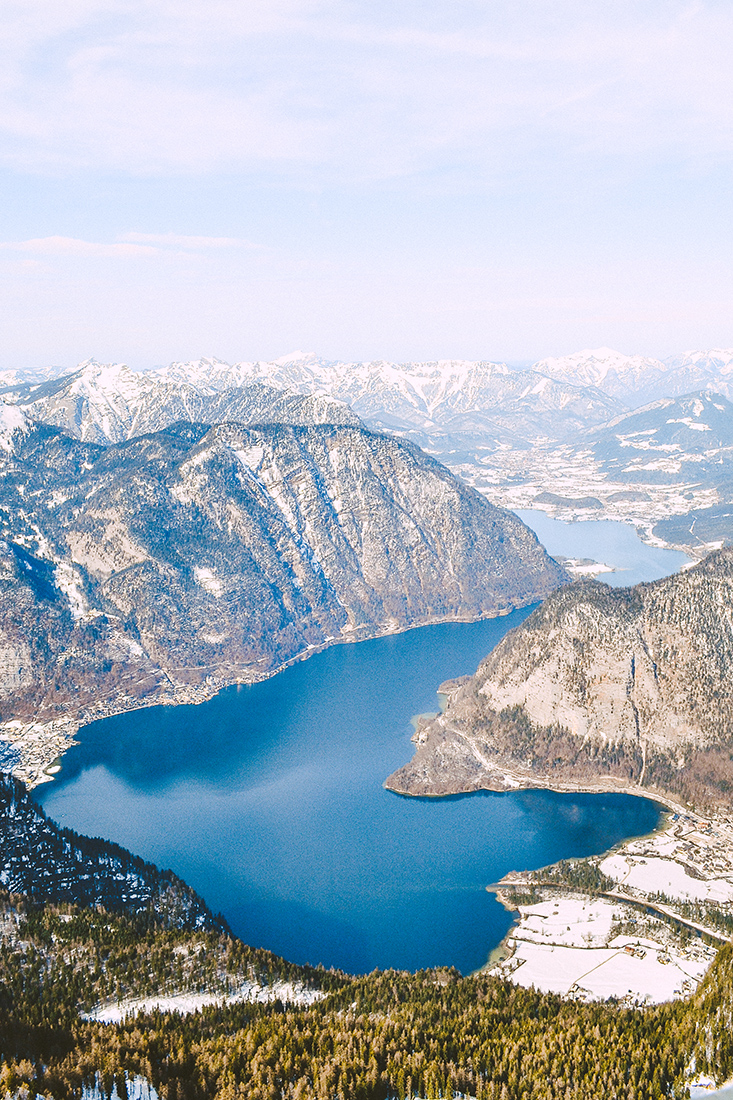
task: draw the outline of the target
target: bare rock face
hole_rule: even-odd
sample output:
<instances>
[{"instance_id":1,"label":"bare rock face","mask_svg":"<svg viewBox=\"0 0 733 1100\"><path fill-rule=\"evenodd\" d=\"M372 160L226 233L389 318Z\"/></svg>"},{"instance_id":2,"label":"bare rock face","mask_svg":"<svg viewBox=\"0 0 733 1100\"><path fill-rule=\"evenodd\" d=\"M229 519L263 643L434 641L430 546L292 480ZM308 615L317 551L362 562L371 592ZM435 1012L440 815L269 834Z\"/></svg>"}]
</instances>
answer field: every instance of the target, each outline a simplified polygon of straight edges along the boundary
<instances>
[{"instance_id":1,"label":"bare rock face","mask_svg":"<svg viewBox=\"0 0 733 1100\"><path fill-rule=\"evenodd\" d=\"M520 626L506 636L467 683L448 686L449 701L444 714L418 729L416 757L386 781L390 789L413 794L442 794L483 788L501 790L522 786L640 789L703 807L731 807L733 783L733 550L720 550L687 572L629 589L613 589L596 582L578 582L555 593Z\"/></svg>"},{"instance_id":2,"label":"bare rock face","mask_svg":"<svg viewBox=\"0 0 733 1100\"><path fill-rule=\"evenodd\" d=\"M483 618L541 599L568 578L516 516L496 508L416 448L354 426L222 425L185 424L108 447L79 441L53 427L18 421L15 407L9 413L6 448L0 448L0 708L4 736L12 741L12 723L80 721L149 701L174 701L187 692L210 694L225 683L260 680L293 659L333 643L393 632L422 623Z\"/></svg>"}]
</instances>

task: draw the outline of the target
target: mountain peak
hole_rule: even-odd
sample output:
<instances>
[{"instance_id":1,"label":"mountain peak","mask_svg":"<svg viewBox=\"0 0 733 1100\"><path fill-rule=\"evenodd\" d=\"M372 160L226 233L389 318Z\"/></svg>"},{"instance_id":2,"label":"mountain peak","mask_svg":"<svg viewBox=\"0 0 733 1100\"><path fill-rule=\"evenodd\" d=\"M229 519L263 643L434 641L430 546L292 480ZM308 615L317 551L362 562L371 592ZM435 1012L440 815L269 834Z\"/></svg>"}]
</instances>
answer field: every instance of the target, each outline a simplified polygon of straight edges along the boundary
<instances>
[{"instance_id":1,"label":"mountain peak","mask_svg":"<svg viewBox=\"0 0 733 1100\"><path fill-rule=\"evenodd\" d=\"M314 352L306 352L297 350L286 355L270 361L274 364L280 366L285 366L296 363L305 363L313 365L322 364L323 360Z\"/></svg>"}]
</instances>

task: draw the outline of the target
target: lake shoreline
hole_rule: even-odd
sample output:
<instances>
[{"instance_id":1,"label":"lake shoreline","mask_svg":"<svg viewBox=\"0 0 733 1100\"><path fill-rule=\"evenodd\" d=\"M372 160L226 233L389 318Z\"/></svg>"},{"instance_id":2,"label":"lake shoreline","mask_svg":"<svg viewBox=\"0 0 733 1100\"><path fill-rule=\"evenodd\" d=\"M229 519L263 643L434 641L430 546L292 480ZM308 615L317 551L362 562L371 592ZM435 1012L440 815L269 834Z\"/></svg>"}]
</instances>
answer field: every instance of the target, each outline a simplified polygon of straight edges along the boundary
<instances>
[{"instance_id":1,"label":"lake shoreline","mask_svg":"<svg viewBox=\"0 0 733 1100\"><path fill-rule=\"evenodd\" d=\"M85 705L79 712L46 721L35 718L27 720L12 717L0 722L0 769L10 772L30 789L53 780L56 774L49 771L76 742L75 735L82 728L100 720L160 706L165 707L199 705L209 701L226 689L241 686L250 686L270 680L288 669L336 646L356 644L407 633L413 630L449 624L471 624L496 620L536 606L538 601L498 608L494 613L472 618L449 616L418 621L405 625L383 624L384 628L330 638L318 645L308 646L276 667L262 672L253 666L240 670L228 677L207 676L202 683L189 684L171 679L169 670L161 669L163 677L154 695L144 698L123 695L101 698Z\"/></svg>"},{"instance_id":2,"label":"lake shoreline","mask_svg":"<svg viewBox=\"0 0 733 1100\"><path fill-rule=\"evenodd\" d=\"M647 955L655 950L664 965L674 956L681 974L689 961L682 948L686 928L717 947L730 938L730 932L723 933L711 920L691 920L687 912L690 902L684 892L660 901L656 895L665 893L654 880L647 891L637 885L628 895L623 889L587 891L561 882L548 882L558 867L551 863L538 871L513 871L486 887L516 919L499 945L493 949L483 970L525 985L539 984L543 990L581 997L577 989L565 988L560 956L567 956L565 972L572 974L577 952L587 950L581 902L600 898L611 907L613 921L624 923L626 909L641 909L676 926L677 936L660 935L658 921L654 931L660 942L651 938L638 948ZM559 783L546 776L533 776L496 767L492 774L471 785L434 793L415 792L386 780L384 787L405 798L429 799L466 796L483 791L500 794L539 790L565 795L590 794L622 794L652 802L662 812L657 826L645 835L630 837L581 862L600 870L610 860L633 866L650 861L673 881L692 877L700 882L710 881L711 865L722 875L723 889L729 889L730 902L722 907L721 914L733 916L733 820L719 813L703 814L660 789L624 785L612 777L599 776L584 782ZM602 956L605 948L596 946L605 967L606 996L629 997L629 1003L645 1003L642 986L645 979L641 966L636 979L640 988L630 995L627 950L634 951L632 938L626 943L614 943L616 967ZM546 907L559 893L567 922L562 937L551 949L559 958L547 959L544 954L548 944L536 943L529 933L540 918L547 919ZM657 980L657 991L682 997L698 984L714 956L709 954L706 966L694 977L682 977L676 990ZM539 895L533 903L517 906L512 898L523 893ZM682 821L689 838L684 845L675 843ZM716 842L713 854L700 838L715 834ZM599 988L581 994L592 1001ZM710 909L711 919L720 916ZM523 955L516 955L518 942ZM413 740L419 738L419 726Z\"/></svg>"},{"instance_id":3,"label":"lake shoreline","mask_svg":"<svg viewBox=\"0 0 733 1100\"><path fill-rule=\"evenodd\" d=\"M557 863L533 872L513 871L486 887L514 917L514 923L482 969L526 987L530 985L588 1002L613 996L628 1004L642 1005L690 995L701 981L720 947L730 941L731 927L720 927L733 912L733 828L729 819L702 816L671 804L654 830L644 836L626 839L602 854L578 861L570 874ZM601 876L596 890L574 883L579 865ZM691 897L706 900L691 910ZM588 922L588 912L594 912L595 929ZM690 934L701 942L688 944Z\"/></svg>"}]
</instances>

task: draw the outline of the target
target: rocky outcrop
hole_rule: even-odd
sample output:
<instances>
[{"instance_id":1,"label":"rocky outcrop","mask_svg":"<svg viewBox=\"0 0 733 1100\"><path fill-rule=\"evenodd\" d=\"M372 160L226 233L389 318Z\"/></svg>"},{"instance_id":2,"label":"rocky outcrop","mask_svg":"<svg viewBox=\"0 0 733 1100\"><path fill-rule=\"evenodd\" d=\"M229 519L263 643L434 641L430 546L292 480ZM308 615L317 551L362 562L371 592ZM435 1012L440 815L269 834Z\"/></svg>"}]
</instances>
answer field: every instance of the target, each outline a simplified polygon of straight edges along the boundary
<instances>
[{"instance_id":1,"label":"rocky outcrop","mask_svg":"<svg viewBox=\"0 0 733 1100\"><path fill-rule=\"evenodd\" d=\"M561 567L547 556L534 535L514 516L495 507L415 448L358 427L219 424L214 427L186 423L109 448L79 441L51 427L13 420L19 410L9 409L8 450L0 450L0 707L2 735L26 756L38 749L25 742L31 725L82 721L143 703L197 699L230 682L262 679L292 660L333 643L369 637L435 621L480 619L541 599L568 578Z\"/></svg>"},{"instance_id":2,"label":"rocky outcrop","mask_svg":"<svg viewBox=\"0 0 733 1100\"><path fill-rule=\"evenodd\" d=\"M519 627L508 634L467 682L449 685L446 712L416 731L417 750L412 761L388 779L390 789L411 794L443 794L478 789L504 790L521 786L600 789L633 789L662 795L700 807L731 807L733 781L733 550L720 550L687 572L629 589L613 589L597 582L580 582L556 592Z\"/></svg>"}]
</instances>

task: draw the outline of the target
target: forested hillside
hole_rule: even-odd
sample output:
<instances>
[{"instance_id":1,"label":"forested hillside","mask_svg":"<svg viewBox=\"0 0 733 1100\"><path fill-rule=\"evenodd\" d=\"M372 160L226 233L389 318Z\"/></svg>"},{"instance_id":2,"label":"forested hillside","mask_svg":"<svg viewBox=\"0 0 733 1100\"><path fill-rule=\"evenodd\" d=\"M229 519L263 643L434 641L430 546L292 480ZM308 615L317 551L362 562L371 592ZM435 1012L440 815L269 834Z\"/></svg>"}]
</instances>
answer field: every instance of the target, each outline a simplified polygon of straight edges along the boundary
<instances>
[{"instance_id":1,"label":"forested hillside","mask_svg":"<svg viewBox=\"0 0 733 1100\"><path fill-rule=\"evenodd\" d=\"M686 1095L685 1075L694 1054L698 1071L707 1069L722 1081L733 1071L731 1008L733 993L733 949L725 947L694 999L641 1010L610 1004L585 1005L519 988L481 974L464 979L454 971L379 972L357 979L320 972L326 998L307 1008L284 1006L280 1001L208 1007L189 1015L153 1013L110 1026L82 1018L77 1011L100 994L131 985L144 974L148 981L170 982L169 961L180 957L186 942L166 940L172 933L141 931L130 918L105 916L104 922L74 910L62 916L52 908L20 910L16 944L5 942L0 959L0 1087L13 1091L24 1083L37 1092L59 1098L80 1097L83 1086L100 1081L108 1095L117 1081L118 1096L125 1096L125 1074L145 1077L165 1100L217 1098L348 1100L375 1100L469 1096L490 1100L647 1100ZM217 957L237 973L269 971L267 954L209 938L201 955Z\"/></svg>"},{"instance_id":2,"label":"forested hillside","mask_svg":"<svg viewBox=\"0 0 733 1100\"><path fill-rule=\"evenodd\" d=\"M686 1075L691 1063L722 1081L733 1073L733 947L725 946L694 997L640 1010L612 1003L587 1005L523 989L482 973L465 978L453 970L375 972L361 977L295 965L234 939L183 883L104 841L91 841L54 826L13 781L4 783L0 827L4 881L23 886L26 894L0 892L0 1095L30 1092L63 1100L81 1097L86 1085L126 1098L125 1076L145 1078L164 1100L297 1100L382 1100L468 1096L483 1100L647 1100L686 1095ZM98 1021L106 1005L134 1008L144 997L206 994L213 1003L187 1015L150 1010L107 1025ZM171 894L187 901L187 905L165 906ZM137 876L138 890L129 889L131 870Z\"/></svg>"},{"instance_id":3,"label":"forested hillside","mask_svg":"<svg viewBox=\"0 0 733 1100\"><path fill-rule=\"evenodd\" d=\"M166 927L225 930L226 926L222 918L213 915L203 900L185 883L170 871L163 871L111 842L78 835L70 829L62 829L50 820L22 784L10 776L0 774L0 883L10 892L29 896L36 901L69 902L137 916L153 914L155 922Z\"/></svg>"}]
</instances>

